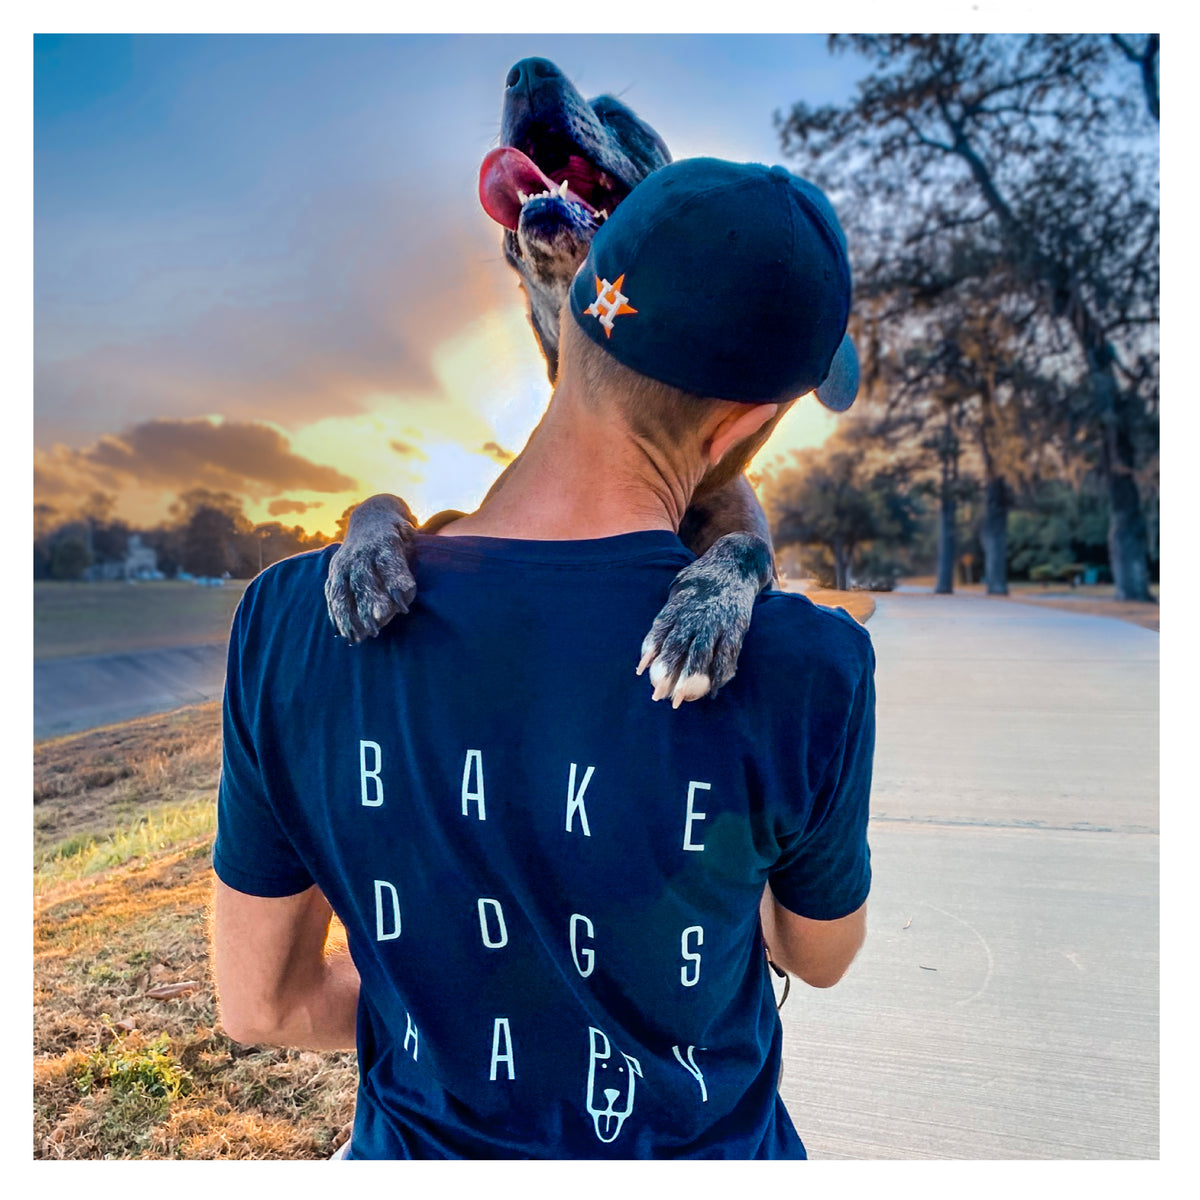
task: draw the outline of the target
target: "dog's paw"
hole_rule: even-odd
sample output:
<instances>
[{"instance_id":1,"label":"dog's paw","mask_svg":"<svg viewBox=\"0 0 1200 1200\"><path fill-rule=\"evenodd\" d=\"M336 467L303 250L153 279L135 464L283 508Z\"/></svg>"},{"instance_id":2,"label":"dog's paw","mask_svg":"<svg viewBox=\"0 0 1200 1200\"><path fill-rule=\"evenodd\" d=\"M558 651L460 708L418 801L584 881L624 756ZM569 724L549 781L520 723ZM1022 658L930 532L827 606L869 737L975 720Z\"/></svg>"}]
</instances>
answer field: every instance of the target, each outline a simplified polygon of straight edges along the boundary
<instances>
[{"instance_id":1,"label":"dog's paw","mask_svg":"<svg viewBox=\"0 0 1200 1200\"><path fill-rule=\"evenodd\" d=\"M391 496L377 496L363 502L352 515L344 542L331 559L325 585L328 614L339 634L353 644L375 636L398 613L406 613L416 594L416 583L408 559L415 532L412 516L403 501Z\"/></svg>"},{"instance_id":2,"label":"dog's paw","mask_svg":"<svg viewBox=\"0 0 1200 1200\"><path fill-rule=\"evenodd\" d=\"M720 538L705 554L680 572L672 585L669 596L642 645L642 657L636 671L639 676L648 669L655 701L669 697L676 709L681 703L715 695L734 677L740 650L751 618L755 597L773 578L771 548L760 538L752 534L736 533Z\"/></svg>"}]
</instances>

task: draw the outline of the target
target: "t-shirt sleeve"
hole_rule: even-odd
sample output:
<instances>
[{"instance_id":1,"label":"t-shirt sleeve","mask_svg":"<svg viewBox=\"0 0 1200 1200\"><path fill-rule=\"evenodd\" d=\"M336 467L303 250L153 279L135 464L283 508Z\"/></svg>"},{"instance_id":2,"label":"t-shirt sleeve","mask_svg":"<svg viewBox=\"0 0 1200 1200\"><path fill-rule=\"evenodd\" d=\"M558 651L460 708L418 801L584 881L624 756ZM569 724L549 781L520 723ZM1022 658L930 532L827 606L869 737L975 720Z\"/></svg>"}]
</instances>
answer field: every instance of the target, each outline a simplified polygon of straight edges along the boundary
<instances>
[{"instance_id":1,"label":"t-shirt sleeve","mask_svg":"<svg viewBox=\"0 0 1200 1200\"><path fill-rule=\"evenodd\" d=\"M258 751L252 699L258 688L253 670L243 664L263 661L261 655L247 652L247 640L252 634L253 618L245 596L235 615L230 639L223 703L223 753L218 796L217 829L212 858L215 874L228 886L240 892L261 897L284 897L307 890L314 882L277 815Z\"/></svg>"},{"instance_id":2,"label":"t-shirt sleeve","mask_svg":"<svg viewBox=\"0 0 1200 1200\"><path fill-rule=\"evenodd\" d=\"M779 903L795 914L815 920L834 920L855 912L865 901L870 890L871 872L867 831L875 736L874 650L870 651L863 675L855 688L843 735L826 768L814 800L808 823L797 840L788 847L769 877L770 888Z\"/></svg>"}]
</instances>

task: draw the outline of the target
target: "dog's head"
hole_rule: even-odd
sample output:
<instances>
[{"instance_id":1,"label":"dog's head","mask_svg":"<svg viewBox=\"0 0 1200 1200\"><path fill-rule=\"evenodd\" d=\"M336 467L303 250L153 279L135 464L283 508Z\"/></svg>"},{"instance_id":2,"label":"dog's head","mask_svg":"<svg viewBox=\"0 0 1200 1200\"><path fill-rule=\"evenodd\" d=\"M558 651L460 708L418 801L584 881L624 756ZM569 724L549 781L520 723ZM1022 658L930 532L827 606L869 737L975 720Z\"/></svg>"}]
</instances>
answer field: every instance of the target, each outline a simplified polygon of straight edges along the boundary
<instances>
[{"instance_id":1,"label":"dog's head","mask_svg":"<svg viewBox=\"0 0 1200 1200\"><path fill-rule=\"evenodd\" d=\"M606 94L587 102L551 61L530 57L517 63L507 76L501 122L500 145L486 156L480 172L480 198L486 213L504 227L504 256L519 275L528 303L530 321L544 355L552 383L558 372L559 315L572 279L586 256L596 230L639 182L672 159L660 135L621 102Z\"/></svg>"},{"instance_id":2,"label":"dog's head","mask_svg":"<svg viewBox=\"0 0 1200 1200\"><path fill-rule=\"evenodd\" d=\"M615 1141L625 1121L632 1113L635 1101L636 1079L642 1076L640 1065L636 1059L615 1050L607 1036L596 1027L589 1027L590 1048L587 1099L587 1111L593 1120L595 1132L600 1141L607 1143Z\"/></svg>"}]
</instances>

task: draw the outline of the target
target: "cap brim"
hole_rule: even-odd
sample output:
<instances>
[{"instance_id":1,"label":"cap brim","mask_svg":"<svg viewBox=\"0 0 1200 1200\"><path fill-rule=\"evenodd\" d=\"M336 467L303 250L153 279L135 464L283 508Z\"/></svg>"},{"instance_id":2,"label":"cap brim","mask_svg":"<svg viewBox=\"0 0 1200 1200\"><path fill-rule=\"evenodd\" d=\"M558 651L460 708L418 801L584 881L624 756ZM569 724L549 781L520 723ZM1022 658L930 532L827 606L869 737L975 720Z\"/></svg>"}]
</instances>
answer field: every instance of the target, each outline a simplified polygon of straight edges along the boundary
<instances>
[{"instance_id":1,"label":"cap brim","mask_svg":"<svg viewBox=\"0 0 1200 1200\"><path fill-rule=\"evenodd\" d=\"M824 381L814 389L815 396L827 408L836 412L843 412L851 406L857 396L860 374L858 358L851 337L846 334L834 355L829 373Z\"/></svg>"}]
</instances>

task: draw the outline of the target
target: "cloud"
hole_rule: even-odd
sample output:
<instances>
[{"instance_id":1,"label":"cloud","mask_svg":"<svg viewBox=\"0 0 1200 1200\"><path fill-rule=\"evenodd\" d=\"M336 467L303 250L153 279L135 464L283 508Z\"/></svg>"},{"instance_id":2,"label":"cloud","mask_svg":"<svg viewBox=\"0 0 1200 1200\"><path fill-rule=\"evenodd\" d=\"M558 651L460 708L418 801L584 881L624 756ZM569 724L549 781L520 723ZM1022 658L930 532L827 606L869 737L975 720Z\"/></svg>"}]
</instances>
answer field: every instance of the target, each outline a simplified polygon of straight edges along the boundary
<instances>
[{"instance_id":1,"label":"cloud","mask_svg":"<svg viewBox=\"0 0 1200 1200\"><path fill-rule=\"evenodd\" d=\"M514 459L515 455L502 447L496 441L489 441L480 446L480 453L487 455L497 462L506 464Z\"/></svg>"},{"instance_id":2,"label":"cloud","mask_svg":"<svg viewBox=\"0 0 1200 1200\"><path fill-rule=\"evenodd\" d=\"M300 514L322 506L321 501L306 502L290 499L278 499L270 502L267 506L268 513L273 516L279 516L292 513Z\"/></svg>"},{"instance_id":3,"label":"cloud","mask_svg":"<svg viewBox=\"0 0 1200 1200\"><path fill-rule=\"evenodd\" d=\"M158 418L137 423L118 435L105 434L89 446L77 450L58 444L48 451L35 449L35 494L39 497L83 494L91 490L120 491L131 488L178 492L199 487L261 499L286 491L341 493L358 489L357 480L333 467L317 463L294 452L286 434L264 422Z\"/></svg>"},{"instance_id":4,"label":"cloud","mask_svg":"<svg viewBox=\"0 0 1200 1200\"><path fill-rule=\"evenodd\" d=\"M395 453L403 457L411 457L423 461L427 459L427 455L419 448L415 446L397 439L391 439L388 444Z\"/></svg>"},{"instance_id":5,"label":"cloud","mask_svg":"<svg viewBox=\"0 0 1200 1200\"><path fill-rule=\"evenodd\" d=\"M393 184L356 192L331 186L286 219L275 237L234 230L215 253L219 264L205 272L189 262L189 229L167 230L126 248L129 255L148 263L102 321L95 317L96 304L43 304L36 315L35 416L38 443L92 441L104 432L156 416L195 417L215 412L237 420L263 419L292 431L333 414L348 416L370 411L378 395L436 396L439 384L431 359L437 345L495 307L523 312L513 274L501 259L498 235L466 188L469 202L450 207L431 203L422 186ZM71 260L38 265L47 293L69 289ZM535 363L538 353L527 330L519 351Z\"/></svg>"}]
</instances>

